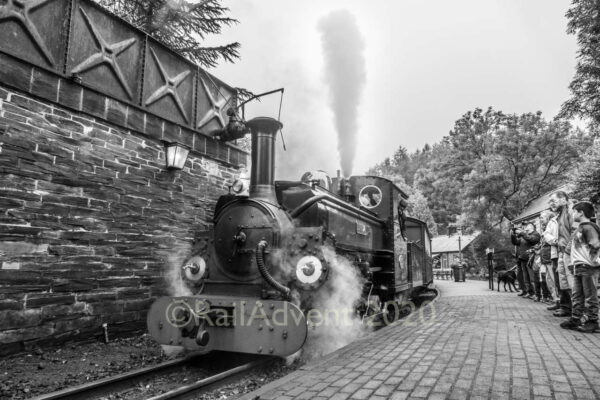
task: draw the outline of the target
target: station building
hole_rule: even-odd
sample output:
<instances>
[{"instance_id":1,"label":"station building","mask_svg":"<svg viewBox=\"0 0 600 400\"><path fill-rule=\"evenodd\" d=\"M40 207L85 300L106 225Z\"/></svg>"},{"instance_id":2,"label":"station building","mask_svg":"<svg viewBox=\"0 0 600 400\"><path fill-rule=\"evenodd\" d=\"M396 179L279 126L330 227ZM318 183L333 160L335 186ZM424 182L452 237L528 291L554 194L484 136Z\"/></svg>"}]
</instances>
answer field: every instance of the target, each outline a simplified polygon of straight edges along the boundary
<instances>
[{"instance_id":1,"label":"station building","mask_svg":"<svg viewBox=\"0 0 600 400\"><path fill-rule=\"evenodd\" d=\"M447 269L454 265L460 265L462 261L466 261L469 254L474 251L473 246L480 233L476 232L472 234L464 235L454 234L449 236L445 235L441 235L432 239L432 255L435 259L439 260L436 265L438 268Z\"/></svg>"},{"instance_id":2,"label":"station building","mask_svg":"<svg viewBox=\"0 0 600 400\"><path fill-rule=\"evenodd\" d=\"M513 224L528 223L532 223L535 225L538 232L541 230L541 226L539 218L540 214L545 210L549 208L549 200L553 193L559 191L563 191L569 194L572 190L572 186L568 184L565 184L545 193L531 201L512 222Z\"/></svg>"}]
</instances>

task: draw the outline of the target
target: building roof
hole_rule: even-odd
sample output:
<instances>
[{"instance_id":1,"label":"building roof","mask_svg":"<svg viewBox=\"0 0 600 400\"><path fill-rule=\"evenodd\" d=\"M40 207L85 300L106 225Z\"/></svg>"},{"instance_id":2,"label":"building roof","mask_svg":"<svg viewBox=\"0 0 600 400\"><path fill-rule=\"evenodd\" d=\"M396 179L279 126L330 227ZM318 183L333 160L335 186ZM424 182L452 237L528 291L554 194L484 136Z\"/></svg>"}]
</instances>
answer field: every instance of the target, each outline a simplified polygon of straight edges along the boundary
<instances>
[{"instance_id":1,"label":"building roof","mask_svg":"<svg viewBox=\"0 0 600 400\"><path fill-rule=\"evenodd\" d=\"M461 249L464 249L476 239L480 234L480 232L475 232L474 234L466 235L461 235L455 234L450 236L444 235L439 236L432 239L432 253L444 253L459 252L459 241L458 239L460 235L460 241Z\"/></svg>"},{"instance_id":2,"label":"building roof","mask_svg":"<svg viewBox=\"0 0 600 400\"><path fill-rule=\"evenodd\" d=\"M548 209L548 202L552 194L560 190L564 191L568 193L570 190L570 185L566 184L545 193L531 201L522 211L512 222L515 223L525 221L538 216L543 210Z\"/></svg>"}]
</instances>

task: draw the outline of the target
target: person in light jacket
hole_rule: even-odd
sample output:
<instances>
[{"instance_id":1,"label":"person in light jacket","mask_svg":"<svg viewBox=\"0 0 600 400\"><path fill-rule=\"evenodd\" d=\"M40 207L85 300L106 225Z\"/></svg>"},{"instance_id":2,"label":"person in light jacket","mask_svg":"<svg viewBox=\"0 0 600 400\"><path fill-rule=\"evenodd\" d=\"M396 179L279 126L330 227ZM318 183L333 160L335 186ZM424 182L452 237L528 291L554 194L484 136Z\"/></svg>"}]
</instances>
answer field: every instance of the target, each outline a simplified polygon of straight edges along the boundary
<instances>
[{"instance_id":1,"label":"person in light jacket","mask_svg":"<svg viewBox=\"0 0 600 400\"><path fill-rule=\"evenodd\" d=\"M544 210L541 214L542 225L546 225L542 235L543 246L541 252L545 255L549 249L550 251L550 264L546 264L546 278L547 285L552 294L555 304L547 309L550 310L557 310L561 308L560 301L560 289L558 281L558 249L557 245L558 241L558 226L557 215L551 210ZM546 261L547 261L547 257L541 257Z\"/></svg>"}]
</instances>

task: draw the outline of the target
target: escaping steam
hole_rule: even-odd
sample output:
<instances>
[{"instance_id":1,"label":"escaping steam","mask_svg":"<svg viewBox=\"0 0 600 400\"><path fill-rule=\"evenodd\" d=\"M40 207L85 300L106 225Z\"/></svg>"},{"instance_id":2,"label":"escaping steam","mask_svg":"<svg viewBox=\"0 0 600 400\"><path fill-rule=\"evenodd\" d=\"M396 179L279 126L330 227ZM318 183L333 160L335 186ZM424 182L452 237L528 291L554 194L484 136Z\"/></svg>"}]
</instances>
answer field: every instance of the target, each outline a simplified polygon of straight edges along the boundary
<instances>
[{"instance_id":1,"label":"escaping steam","mask_svg":"<svg viewBox=\"0 0 600 400\"><path fill-rule=\"evenodd\" d=\"M354 310L361 297L364 281L358 270L345 258L337 255L334 249L327 247L323 247L323 254L331 269L331 273L325 286L316 293L314 300L315 309L306 313L309 321L309 337L306 350L308 358L325 355L346 345L359 338L366 331L360 319ZM310 327L311 321L316 323L314 327Z\"/></svg>"},{"instance_id":2,"label":"escaping steam","mask_svg":"<svg viewBox=\"0 0 600 400\"><path fill-rule=\"evenodd\" d=\"M192 295L192 293L183 280L181 269L185 262L192 252L192 246L188 243L179 243L172 249L162 252L161 257L167 262L165 274L165 278L168 284L168 291L170 296L187 296Z\"/></svg>"},{"instance_id":3,"label":"escaping steam","mask_svg":"<svg viewBox=\"0 0 600 400\"><path fill-rule=\"evenodd\" d=\"M188 296L193 294L182 279L181 268L192 252L192 246L188 243L184 243L182 242L175 245L172 249L160 251L159 252L160 257L164 260L166 260L165 271L165 278L168 285L168 294L172 296ZM175 357L185 351L184 347L178 346L174 346L161 344L162 351L169 358Z\"/></svg>"},{"instance_id":4,"label":"escaping steam","mask_svg":"<svg viewBox=\"0 0 600 400\"><path fill-rule=\"evenodd\" d=\"M325 65L325 78L330 91L330 99L335 118L335 124L338 135L338 146L343 174L347 177L351 176L356 148L356 138L358 127L357 117L360 98L366 82L366 70L364 53L365 43L354 16L346 10L339 10L331 13L321 19L318 26L321 36Z\"/></svg>"},{"instance_id":5,"label":"escaping steam","mask_svg":"<svg viewBox=\"0 0 600 400\"><path fill-rule=\"evenodd\" d=\"M365 281L358 270L348 259L337 255L333 247L324 245L322 252L330 271L328 279L323 286L314 291L310 290L304 291L294 288L291 293L291 302L303 309L309 326L307 342L301 351L286 358L289 364L300 358L308 360L328 354L358 339L366 330L360 316L355 313L356 307L361 301ZM288 281L294 278L297 258L290 256L284 249L271 252L271 263L279 265L282 281Z\"/></svg>"}]
</instances>

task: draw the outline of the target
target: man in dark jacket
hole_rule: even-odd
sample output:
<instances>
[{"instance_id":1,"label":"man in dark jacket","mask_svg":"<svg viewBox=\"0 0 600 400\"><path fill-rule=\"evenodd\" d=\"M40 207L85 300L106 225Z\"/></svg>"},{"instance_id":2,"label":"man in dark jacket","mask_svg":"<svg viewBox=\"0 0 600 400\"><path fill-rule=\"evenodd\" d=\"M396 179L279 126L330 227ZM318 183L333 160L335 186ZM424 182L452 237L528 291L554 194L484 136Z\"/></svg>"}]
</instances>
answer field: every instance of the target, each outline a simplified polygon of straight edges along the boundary
<instances>
[{"instance_id":1,"label":"man in dark jacket","mask_svg":"<svg viewBox=\"0 0 600 400\"><path fill-rule=\"evenodd\" d=\"M522 272L524 285L521 289L522 291L518 296L526 296L529 298L535 298L535 292L534 283L535 281L533 269L528 259L533 256L534 248L541 240L541 236L536 230L535 225L531 223L527 223L524 229L518 228L514 228L511 232L511 241L517 248L517 255L519 268Z\"/></svg>"}]
</instances>

